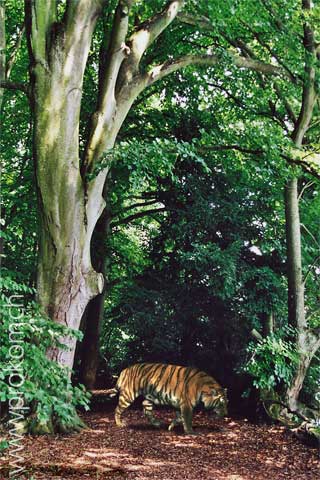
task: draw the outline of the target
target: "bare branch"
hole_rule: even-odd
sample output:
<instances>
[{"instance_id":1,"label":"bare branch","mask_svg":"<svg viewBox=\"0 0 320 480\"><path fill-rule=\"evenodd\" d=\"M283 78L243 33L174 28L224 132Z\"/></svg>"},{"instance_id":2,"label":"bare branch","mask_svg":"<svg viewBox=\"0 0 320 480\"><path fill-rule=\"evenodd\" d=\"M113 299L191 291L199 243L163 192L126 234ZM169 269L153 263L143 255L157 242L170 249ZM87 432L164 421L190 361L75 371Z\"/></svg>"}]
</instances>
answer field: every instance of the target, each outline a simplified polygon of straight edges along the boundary
<instances>
[{"instance_id":1,"label":"bare branch","mask_svg":"<svg viewBox=\"0 0 320 480\"><path fill-rule=\"evenodd\" d=\"M101 113L107 113L107 109L111 113L115 107L115 88L120 68L123 61L130 53L130 48L125 44L129 23L129 15L130 9L127 2L119 1L115 14L112 28L110 46L106 53L106 61L100 65L100 78L103 79L100 86L99 97L99 104L98 108Z\"/></svg>"},{"instance_id":2,"label":"bare branch","mask_svg":"<svg viewBox=\"0 0 320 480\"><path fill-rule=\"evenodd\" d=\"M252 337L259 341L260 343L263 339L263 337L256 329L252 329L250 333Z\"/></svg>"},{"instance_id":3,"label":"bare branch","mask_svg":"<svg viewBox=\"0 0 320 480\"><path fill-rule=\"evenodd\" d=\"M312 239L318 248L320 248L320 245L316 238L314 236L307 227L303 224L301 224L301 226L309 235Z\"/></svg>"},{"instance_id":4,"label":"bare branch","mask_svg":"<svg viewBox=\"0 0 320 480\"><path fill-rule=\"evenodd\" d=\"M306 319L307 322L309 322L311 318L320 313L320 308L318 309L317 309L311 313L310 314ZM315 329L312 329L312 331L315 335L320 336L320 327L319 327Z\"/></svg>"},{"instance_id":5,"label":"bare branch","mask_svg":"<svg viewBox=\"0 0 320 480\"><path fill-rule=\"evenodd\" d=\"M280 100L282 101L286 111L289 118L293 124L294 126L296 123L296 116L291 105L290 104L286 96L282 93L280 88L278 84L275 81L274 83L274 88L277 95Z\"/></svg>"},{"instance_id":6,"label":"bare branch","mask_svg":"<svg viewBox=\"0 0 320 480\"><path fill-rule=\"evenodd\" d=\"M110 45L107 51L105 58L101 57L100 71L99 74L100 79L97 109L92 118L90 136L87 144L81 171L83 177L92 169L94 164L107 148L114 145L107 145L107 128L115 114L117 106L115 91L120 69L124 59L130 54L130 50L125 42L128 30L129 22L129 15L131 7L134 2L131 0L120 0L116 9L113 22Z\"/></svg>"},{"instance_id":7,"label":"bare branch","mask_svg":"<svg viewBox=\"0 0 320 480\"><path fill-rule=\"evenodd\" d=\"M318 255L314 260L312 264L310 265L306 274L303 280L303 284L305 284L307 280L307 279L310 274L312 270L317 264L320 259L320 255Z\"/></svg>"},{"instance_id":8,"label":"bare branch","mask_svg":"<svg viewBox=\"0 0 320 480\"><path fill-rule=\"evenodd\" d=\"M128 206L123 208L120 213L123 213L136 208L143 207L156 204L157 203L159 203L159 200L155 199L154 200L145 202L139 202Z\"/></svg>"},{"instance_id":9,"label":"bare branch","mask_svg":"<svg viewBox=\"0 0 320 480\"><path fill-rule=\"evenodd\" d=\"M306 189L307 189L314 185L315 183L314 181L310 181L306 183L301 190L300 195L299 193L298 200L300 201Z\"/></svg>"},{"instance_id":10,"label":"bare branch","mask_svg":"<svg viewBox=\"0 0 320 480\"><path fill-rule=\"evenodd\" d=\"M260 33L256 32L250 25L243 21L241 23L249 30L262 47L264 47L270 55L276 59L279 65L283 67L287 72L291 79L292 83L297 83L297 79L296 77L290 69L271 47L269 46L267 42L264 41Z\"/></svg>"},{"instance_id":11,"label":"bare branch","mask_svg":"<svg viewBox=\"0 0 320 480\"><path fill-rule=\"evenodd\" d=\"M0 82L0 88L3 88L13 90L19 90L23 92L28 96L29 96L29 85L23 83L17 82L13 82L5 80L1 81Z\"/></svg>"},{"instance_id":12,"label":"bare branch","mask_svg":"<svg viewBox=\"0 0 320 480\"><path fill-rule=\"evenodd\" d=\"M250 154L255 155L262 155L268 153L261 149L251 149L246 147L242 147L238 145L211 145L213 146L207 145L209 146L202 146L200 150L201 152L213 150L212 151L236 150L241 152ZM291 157L284 153L280 153L280 157L287 161L289 164L293 164L301 166L304 170L311 174L316 178L320 179L320 174L318 170L314 166L303 159Z\"/></svg>"},{"instance_id":13,"label":"bare branch","mask_svg":"<svg viewBox=\"0 0 320 480\"><path fill-rule=\"evenodd\" d=\"M6 79L10 78L11 71L16 60L17 55L20 48L23 36L25 32L25 26L23 23L20 27L18 32L16 41L11 54L7 62L6 69Z\"/></svg>"},{"instance_id":14,"label":"bare branch","mask_svg":"<svg viewBox=\"0 0 320 480\"><path fill-rule=\"evenodd\" d=\"M47 58L47 48L48 50L47 40L50 34L51 28L56 21L56 0L31 0L29 1L25 1L26 15L26 22L27 36L29 40L30 46L34 62L40 64L46 64Z\"/></svg>"},{"instance_id":15,"label":"bare branch","mask_svg":"<svg viewBox=\"0 0 320 480\"><path fill-rule=\"evenodd\" d=\"M166 207L158 207L160 208L156 208L143 211L131 215L117 222L111 224L111 227L118 227L118 226L127 224L137 219L142 218L145 216L148 216L157 213L166 211Z\"/></svg>"}]
</instances>

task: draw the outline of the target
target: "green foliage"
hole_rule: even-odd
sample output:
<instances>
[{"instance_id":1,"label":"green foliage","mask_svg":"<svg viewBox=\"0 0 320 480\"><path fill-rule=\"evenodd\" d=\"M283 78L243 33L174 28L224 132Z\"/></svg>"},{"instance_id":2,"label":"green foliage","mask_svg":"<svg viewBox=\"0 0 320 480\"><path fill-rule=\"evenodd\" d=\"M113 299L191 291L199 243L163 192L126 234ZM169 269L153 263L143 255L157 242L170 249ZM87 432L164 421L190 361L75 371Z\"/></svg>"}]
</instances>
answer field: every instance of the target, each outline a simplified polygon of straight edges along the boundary
<instances>
[{"instance_id":1,"label":"green foliage","mask_svg":"<svg viewBox=\"0 0 320 480\"><path fill-rule=\"evenodd\" d=\"M320 359L317 354L313 359L307 373L303 388L302 397L303 400L306 400L306 404L313 406L315 409L319 410L320 404Z\"/></svg>"},{"instance_id":2,"label":"green foliage","mask_svg":"<svg viewBox=\"0 0 320 480\"><path fill-rule=\"evenodd\" d=\"M295 330L289 326L281 328L275 333L270 335L257 343L252 341L246 350L252 355L243 370L254 377L254 385L258 388L267 390L274 389L281 389L285 386L289 386L295 370L299 357L295 344L291 339L295 336Z\"/></svg>"},{"instance_id":3,"label":"green foliage","mask_svg":"<svg viewBox=\"0 0 320 480\"><path fill-rule=\"evenodd\" d=\"M152 218L139 218L114 229L109 245L112 259L109 270L110 287L101 343L102 352L112 370L119 371L124 365L143 360L195 363L205 369L210 365L223 376L233 376L232 370L244 359L248 333L252 327L260 328L266 312L274 311L278 321L286 314L286 297L284 275L284 227L281 191L282 179L274 176L270 167L247 165L231 152L224 158L214 152L200 151L206 137L202 134L201 141L185 142L162 142L163 158L173 148L177 154L169 175L150 175L147 192L151 191L154 199L165 206L165 213ZM144 197L138 185L130 185L130 189L119 195L114 206L120 214L123 200L125 209L138 196ZM133 149L133 166L142 161L146 166L153 163L152 154L141 143ZM117 163L118 172L131 160L131 149ZM143 157L135 154L139 149L145 153ZM117 182L114 187L120 193L120 186Z\"/></svg>"},{"instance_id":4,"label":"green foliage","mask_svg":"<svg viewBox=\"0 0 320 480\"><path fill-rule=\"evenodd\" d=\"M49 320L42 315L37 304L30 300L25 303L23 299L32 294L33 290L22 284L16 282L8 272L4 271L1 280L2 292L0 298L0 309L1 313L0 334L1 339L0 356L0 401L6 404L19 393L23 397L25 406L30 407L27 416L30 430L34 424L42 424L53 421L57 425L72 423L75 413L75 408L80 406L88 409L89 396L82 385L73 386L66 370L55 362L48 359L45 353L49 347L61 346L60 340L63 335L74 335L80 338L81 333L69 330ZM19 361L14 358L15 352L19 348L20 355ZM23 378L22 385L17 388L13 385L20 382ZM19 372L18 379L15 375L10 379L10 374ZM14 365L18 365L18 369L14 370ZM12 357L10 348L13 348Z\"/></svg>"},{"instance_id":5,"label":"green foliage","mask_svg":"<svg viewBox=\"0 0 320 480\"><path fill-rule=\"evenodd\" d=\"M0 440L0 457L2 453L3 455L3 452L9 448L9 443L5 440Z\"/></svg>"}]
</instances>

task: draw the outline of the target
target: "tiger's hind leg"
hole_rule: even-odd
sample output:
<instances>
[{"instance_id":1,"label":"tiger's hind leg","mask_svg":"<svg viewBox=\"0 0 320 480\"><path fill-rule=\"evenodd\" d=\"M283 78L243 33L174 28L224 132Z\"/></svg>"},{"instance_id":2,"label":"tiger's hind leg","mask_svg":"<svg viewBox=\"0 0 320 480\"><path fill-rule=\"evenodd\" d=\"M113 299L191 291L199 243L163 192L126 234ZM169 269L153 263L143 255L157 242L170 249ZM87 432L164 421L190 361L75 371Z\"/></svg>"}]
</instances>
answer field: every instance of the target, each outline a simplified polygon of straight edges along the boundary
<instances>
[{"instance_id":1,"label":"tiger's hind leg","mask_svg":"<svg viewBox=\"0 0 320 480\"><path fill-rule=\"evenodd\" d=\"M182 423L181 413L178 411L176 411L176 417L173 419L168 428L169 431L173 430L175 426L183 424Z\"/></svg>"},{"instance_id":2,"label":"tiger's hind leg","mask_svg":"<svg viewBox=\"0 0 320 480\"><path fill-rule=\"evenodd\" d=\"M142 403L143 407L143 412L146 417L150 423L151 424L154 426L159 427L161 426L161 422L154 417L153 412L153 403L149 400L145 399Z\"/></svg>"},{"instance_id":3,"label":"tiger's hind leg","mask_svg":"<svg viewBox=\"0 0 320 480\"><path fill-rule=\"evenodd\" d=\"M124 422L121 418L122 413L128 408L133 401L133 399L131 399L127 396L122 393L120 393L119 397L118 404L115 411L115 422L117 426L122 427L126 426L126 422Z\"/></svg>"},{"instance_id":4,"label":"tiger's hind leg","mask_svg":"<svg viewBox=\"0 0 320 480\"><path fill-rule=\"evenodd\" d=\"M181 406L181 411L182 421L184 429L184 432L187 434L194 434L193 430L192 429L192 423L193 409L188 405L185 404Z\"/></svg>"}]
</instances>

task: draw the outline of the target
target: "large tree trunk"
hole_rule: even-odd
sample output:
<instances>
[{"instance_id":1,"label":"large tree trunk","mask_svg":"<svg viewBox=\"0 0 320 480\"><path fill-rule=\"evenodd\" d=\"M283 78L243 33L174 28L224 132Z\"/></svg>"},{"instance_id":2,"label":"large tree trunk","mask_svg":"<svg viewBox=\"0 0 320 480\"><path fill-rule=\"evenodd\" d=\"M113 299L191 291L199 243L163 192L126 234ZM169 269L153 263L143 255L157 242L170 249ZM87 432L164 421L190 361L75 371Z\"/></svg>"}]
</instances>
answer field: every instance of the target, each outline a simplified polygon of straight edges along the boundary
<instances>
[{"instance_id":1,"label":"large tree trunk","mask_svg":"<svg viewBox=\"0 0 320 480\"><path fill-rule=\"evenodd\" d=\"M104 277L93 270L90 257L90 244L92 232L103 208L102 193L104 178L102 174L86 186L81 177L79 167L79 117L83 77L92 35L98 12L99 2L92 0L81 0L69 3L66 14L66 20L63 26L55 23L55 1L39 1L26 2L27 31L30 56L30 74L32 81L32 102L34 118L34 156L40 215L40 245L38 275L38 299L44 310L52 320L69 328L78 329L83 312L89 300L102 291ZM62 340L67 348L63 350L53 346L48 353L48 357L72 369L76 341L74 337L68 336Z\"/></svg>"}]
</instances>

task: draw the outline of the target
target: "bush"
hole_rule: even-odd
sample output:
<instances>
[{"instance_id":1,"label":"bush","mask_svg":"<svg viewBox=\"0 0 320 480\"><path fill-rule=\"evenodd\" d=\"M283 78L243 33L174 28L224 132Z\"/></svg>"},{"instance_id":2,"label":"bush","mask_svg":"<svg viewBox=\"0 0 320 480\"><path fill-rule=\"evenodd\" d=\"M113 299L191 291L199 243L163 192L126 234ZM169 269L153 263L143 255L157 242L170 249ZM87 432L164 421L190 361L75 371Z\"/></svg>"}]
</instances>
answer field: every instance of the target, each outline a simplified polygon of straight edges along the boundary
<instances>
[{"instance_id":1,"label":"bush","mask_svg":"<svg viewBox=\"0 0 320 480\"><path fill-rule=\"evenodd\" d=\"M31 432L44 433L55 430L65 431L81 425L75 409L80 406L88 409L89 396L82 385L78 386L72 386L69 373L65 368L46 357L46 352L49 346L61 346L59 339L65 335L73 335L79 337L79 333L68 329L49 320L42 315L38 305L30 299L23 305L22 298L30 297L34 292L28 287L13 280L8 271L1 279L2 292L0 296L0 308L1 312L0 335L1 340L0 353L0 401L8 408L9 402L18 397L23 398L23 404L28 407L26 418L26 429Z\"/></svg>"},{"instance_id":2,"label":"bush","mask_svg":"<svg viewBox=\"0 0 320 480\"><path fill-rule=\"evenodd\" d=\"M295 367L299 357L294 343L291 339L295 337L295 332L293 328L287 326L270 335L262 340L257 342L251 342L246 350L252 355L243 370L254 377L253 384L260 389L270 390L271 389L280 390L289 385L293 376Z\"/></svg>"}]
</instances>

